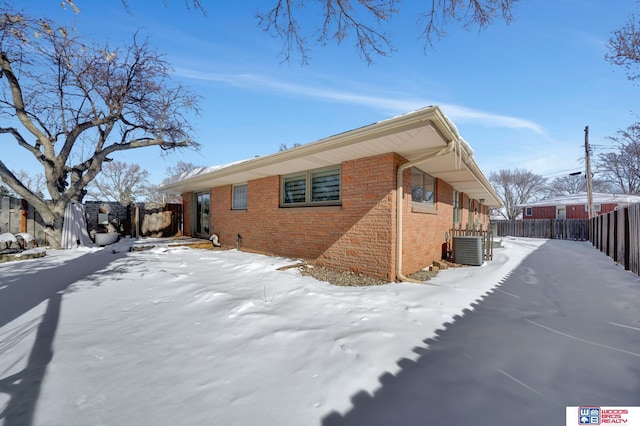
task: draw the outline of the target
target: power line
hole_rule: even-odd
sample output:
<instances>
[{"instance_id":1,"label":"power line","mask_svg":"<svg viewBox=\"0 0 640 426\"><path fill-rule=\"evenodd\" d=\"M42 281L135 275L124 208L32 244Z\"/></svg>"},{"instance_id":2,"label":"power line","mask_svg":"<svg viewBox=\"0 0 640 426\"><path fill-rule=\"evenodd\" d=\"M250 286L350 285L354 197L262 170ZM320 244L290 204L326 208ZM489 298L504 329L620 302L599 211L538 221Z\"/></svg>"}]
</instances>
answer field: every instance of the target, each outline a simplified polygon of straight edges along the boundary
<instances>
[{"instance_id":1,"label":"power line","mask_svg":"<svg viewBox=\"0 0 640 426\"><path fill-rule=\"evenodd\" d=\"M578 167L568 169L555 172L544 175L543 178L548 179L554 177L558 177L566 175L570 175L570 174L578 172L582 173L582 169Z\"/></svg>"}]
</instances>

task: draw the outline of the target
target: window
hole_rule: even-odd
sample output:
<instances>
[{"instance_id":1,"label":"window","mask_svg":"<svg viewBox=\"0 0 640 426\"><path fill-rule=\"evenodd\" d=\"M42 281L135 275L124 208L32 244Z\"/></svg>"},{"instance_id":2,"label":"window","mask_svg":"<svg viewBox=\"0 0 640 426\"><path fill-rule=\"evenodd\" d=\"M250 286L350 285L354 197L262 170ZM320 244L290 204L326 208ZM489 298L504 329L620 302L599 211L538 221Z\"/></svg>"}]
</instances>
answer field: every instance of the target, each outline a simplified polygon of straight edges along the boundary
<instances>
[{"instance_id":1,"label":"window","mask_svg":"<svg viewBox=\"0 0 640 426\"><path fill-rule=\"evenodd\" d=\"M340 171L333 168L332 170L328 170L311 173L311 202L336 201L340 199Z\"/></svg>"},{"instance_id":2,"label":"window","mask_svg":"<svg viewBox=\"0 0 640 426\"><path fill-rule=\"evenodd\" d=\"M412 202L433 206L435 203L435 182L434 178L414 167L411 170L411 186Z\"/></svg>"},{"instance_id":3,"label":"window","mask_svg":"<svg viewBox=\"0 0 640 426\"><path fill-rule=\"evenodd\" d=\"M306 175L296 175L298 176L283 177L283 204L306 203Z\"/></svg>"},{"instance_id":4,"label":"window","mask_svg":"<svg viewBox=\"0 0 640 426\"><path fill-rule=\"evenodd\" d=\"M247 184L233 185L232 196L232 209L237 210L247 209Z\"/></svg>"},{"instance_id":5,"label":"window","mask_svg":"<svg viewBox=\"0 0 640 426\"><path fill-rule=\"evenodd\" d=\"M282 183L281 205L286 206L319 205L333 205L340 204L341 196L341 173L340 168L331 168L304 172L293 175L283 176L281 181Z\"/></svg>"},{"instance_id":6,"label":"window","mask_svg":"<svg viewBox=\"0 0 640 426\"><path fill-rule=\"evenodd\" d=\"M599 213L597 212L601 212L601 204L594 204L594 212ZM585 204L585 212L587 212L588 214L589 209L589 205L587 204Z\"/></svg>"},{"instance_id":7,"label":"window","mask_svg":"<svg viewBox=\"0 0 640 426\"><path fill-rule=\"evenodd\" d=\"M525 211L525 215L528 216L532 216L532 207L526 207Z\"/></svg>"},{"instance_id":8,"label":"window","mask_svg":"<svg viewBox=\"0 0 640 426\"><path fill-rule=\"evenodd\" d=\"M460 223L461 221L462 198L461 196L462 194L458 191L454 190L453 197L453 223L456 224Z\"/></svg>"}]
</instances>

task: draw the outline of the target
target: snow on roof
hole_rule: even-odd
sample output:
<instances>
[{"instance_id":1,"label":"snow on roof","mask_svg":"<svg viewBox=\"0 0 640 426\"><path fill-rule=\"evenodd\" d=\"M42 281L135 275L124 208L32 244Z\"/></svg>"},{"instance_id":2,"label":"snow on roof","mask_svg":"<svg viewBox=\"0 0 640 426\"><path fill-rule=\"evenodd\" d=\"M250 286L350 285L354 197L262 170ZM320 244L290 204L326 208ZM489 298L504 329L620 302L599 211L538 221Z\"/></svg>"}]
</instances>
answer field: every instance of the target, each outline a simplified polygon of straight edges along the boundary
<instances>
[{"instance_id":1,"label":"snow on roof","mask_svg":"<svg viewBox=\"0 0 640 426\"><path fill-rule=\"evenodd\" d=\"M186 172L170 177L165 184L169 184L174 183L188 179L196 177L196 176L205 175L214 171L220 170L233 165L249 161L247 158L242 160L225 164L209 166L205 167L198 167Z\"/></svg>"},{"instance_id":2,"label":"snow on roof","mask_svg":"<svg viewBox=\"0 0 640 426\"><path fill-rule=\"evenodd\" d=\"M581 193L555 197L517 205L517 207L537 207L563 205L584 205L588 203L588 196L586 192L585 193ZM593 193L592 196L594 204L613 204L626 205L636 203L640 203L640 196L635 195L619 194Z\"/></svg>"}]
</instances>

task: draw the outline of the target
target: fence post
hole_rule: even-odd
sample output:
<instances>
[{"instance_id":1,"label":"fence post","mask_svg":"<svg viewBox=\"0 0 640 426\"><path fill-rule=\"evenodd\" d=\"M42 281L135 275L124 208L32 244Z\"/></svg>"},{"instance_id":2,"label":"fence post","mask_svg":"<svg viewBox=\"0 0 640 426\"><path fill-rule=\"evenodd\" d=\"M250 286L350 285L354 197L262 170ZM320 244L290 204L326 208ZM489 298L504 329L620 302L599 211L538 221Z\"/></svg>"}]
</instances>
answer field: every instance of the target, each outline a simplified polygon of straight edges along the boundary
<instances>
[{"instance_id":1,"label":"fence post","mask_svg":"<svg viewBox=\"0 0 640 426\"><path fill-rule=\"evenodd\" d=\"M629 207L624 207L624 244L625 248L624 255L624 268L628 271L630 267L629 264L631 253L630 246L631 248L631 228L629 224Z\"/></svg>"}]
</instances>

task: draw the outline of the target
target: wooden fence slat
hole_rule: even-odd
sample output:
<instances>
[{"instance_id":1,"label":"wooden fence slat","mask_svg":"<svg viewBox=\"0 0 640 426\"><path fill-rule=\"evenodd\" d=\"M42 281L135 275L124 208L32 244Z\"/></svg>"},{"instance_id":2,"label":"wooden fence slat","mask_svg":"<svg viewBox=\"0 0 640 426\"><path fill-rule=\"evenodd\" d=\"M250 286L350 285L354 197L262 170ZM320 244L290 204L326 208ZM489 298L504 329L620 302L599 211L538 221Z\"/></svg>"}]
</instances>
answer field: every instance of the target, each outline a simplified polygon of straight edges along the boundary
<instances>
[{"instance_id":1,"label":"wooden fence slat","mask_svg":"<svg viewBox=\"0 0 640 426\"><path fill-rule=\"evenodd\" d=\"M9 232L13 234L21 232L27 232L33 235L39 245L44 246L48 244L43 221L33 207L21 199L12 197L0 197L0 233ZM181 204L155 204L147 203L146 208L144 203L139 203L143 211L142 218L145 222L145 230L138 236L166 237L182 235L183 212ZM88 201L84 205L96 207L87 210L88 227L92 229L97 225L97 206L103 202ZM124 216L130 216L131 212L120 206ZM131 233L131 229L123 229L119 232ZM106 204L117 205L118 203L105 202ZM130 223L132 218L128 217Z\"/></svg>"},{"instance_id":2,"label":"wooden fence slat","mask_svg":"<svg viewBox=\"0 0 640 426\"><path fill-rule=\"evenodd\" d=\"M640 204L636 204L628 206L628 220L629 228L628 226L629 246L628 245L629 252L629 265L628 269L633 272L640 275Z\"/></svg>"},{"instance_id":3,"label":"wooden fence slat","mask_svg":"<svg viewBox=\"0 0 640 426\"><path fill-rule=\"evenodd\" d=\"M640 202L596 217L591 219L589 225L594 231L591 235L590 240L592 244L602 252L621 264L627 269L640 276Z\"/></svg>"},{"instance_id":4,"label":"wooden fence slat","mask_svg":"<svg viewBox=\"0 0 640 426\"><path fill-rule=\"evenodd\" d=\"M561 239L589 240L593 246L636 274L640 275L640 203L636 203L593 218L589 220L571 219L564 220L540 219L501 221L496 222L497 236L503 236L527 237Z\"/></svg>"},{"instance_id":5,"label":"wooden fence slat","mask_svg":"<svg viewBox=\"0 0 640 426\"><path fill-rule=\"evenodd\" d=\"M589 222L585 219L529 219L523 220L497 221L497 236L506 236L559 239L589 240Z\"/></svg>"},{"instance_id":6,"label":"wooden fence slat","mask_svg":"<svg viewBox=\"0 0 640 426\"><path fill-rule=\"evenodd\" d=\"M625 267L625 232L626 228L625 217L625 209L619 209L614 212L616 218L615 220L616 224L615 237L616 245L614 255L615 255L614 259Z\"/></svg>"}]
</instances>

